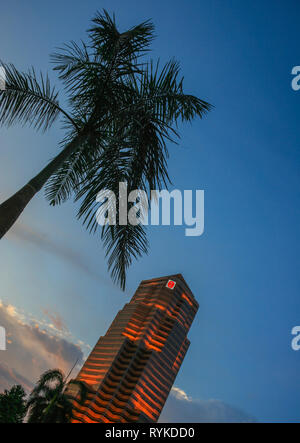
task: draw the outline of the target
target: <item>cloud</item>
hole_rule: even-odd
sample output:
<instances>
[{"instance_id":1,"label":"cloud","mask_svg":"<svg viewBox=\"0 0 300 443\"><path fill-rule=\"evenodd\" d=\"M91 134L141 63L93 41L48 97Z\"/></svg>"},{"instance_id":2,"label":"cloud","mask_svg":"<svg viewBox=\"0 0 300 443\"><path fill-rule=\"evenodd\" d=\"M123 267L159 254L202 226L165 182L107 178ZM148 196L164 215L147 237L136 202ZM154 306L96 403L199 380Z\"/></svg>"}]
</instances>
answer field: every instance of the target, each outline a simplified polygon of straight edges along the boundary
<instances>
[{"instance_id":1,"label":"cloud","mask_svg":"<svg viewBox=\"0 0 300 443\"><path fill-rule=\"evenodd\" d=\"M32 383L16 371L14 369L10 369L5 363L0 363L0 392L5 390L6 389L10 389L12 385L18 384L22 385L27 392L31 391L33 387L33 383Z\"/></svg>"},{"instance_id":2,"label":"cloud","mask_svg":"<svg viewBox=\"0 0 300 443\"><path fill-rule=\"evenodd\" d=\"M59 313L53 312L52 312L48 309L43 309L43 313L52 321L53 325L53 327L59 331L63 332L68 330L68 329L65 324L63 319L62 318Z\"/></svg>"},{"instance_id":3,"label":"cloud","mask_svg":"<svg viewBox=\"0 0 300 443\"><path fill-rule=\"evenodd\" d=\"M51 325L43 321L35 321L33 318L29 323L25 315L21 313L12 305L5 305L0 300L0 325L4 327L6 331L7 341L7 351L0 351L0 392L12 385L18 383L22 384L27 390L31 390L32 384L36 382L41 374L46 370L54 368L60 368L66 375L77 361L77 370L83 362L84 356L81 347L68 339L69 333L58 335ZM64 322L60 318L57 323ZM76 376L76 368L72 374Z\"/></svg>"},{"instance_id":4,"label":"cloud","mask_svg":"<svg viewBox=\"0 0 300 443\"><path fill-rule=\"evenodd\" d=\"M219 400L212 399L206 400L195 399L189 396L181 389L177 387L173 387L161 415L159 422L164 423L247 423L251 423L256 422L256 420L242 411Z\"/></svg>"},{"instance_id":5,"label":"cloud","mask_svg":"<svg viewBox=\"0 0 300 443\"><path fill-rule=\"evenodd\" d=\"M183 390L177 387L173 387L172 390L171 394L177 399L180 400L184 400L189 402L192 401L192 398L187 395Z\"/></svg>"},{"instance_id":6,"label":"cloud","mask_svg":"<svg viewBox=\"0 0 300 443\"><path fill-rule=\"evenodd\" d=\"M90 277L98 280L102 277L86 264L86 259L79 253L66 245L59 242L45 233L32 229L23 223L18 223L12 228L7 235L9 238L20 241L29 243L37 247L41 250L70 263L73 266L79 269Z\"/></svg>"}]
</instances>

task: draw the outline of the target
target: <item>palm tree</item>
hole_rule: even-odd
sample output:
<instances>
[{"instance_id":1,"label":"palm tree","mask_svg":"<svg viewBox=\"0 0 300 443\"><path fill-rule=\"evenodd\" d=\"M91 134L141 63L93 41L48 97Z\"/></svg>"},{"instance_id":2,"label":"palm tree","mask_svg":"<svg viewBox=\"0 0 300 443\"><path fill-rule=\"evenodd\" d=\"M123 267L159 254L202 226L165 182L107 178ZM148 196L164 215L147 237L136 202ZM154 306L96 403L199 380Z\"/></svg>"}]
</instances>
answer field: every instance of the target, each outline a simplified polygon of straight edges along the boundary
<instances>
[{"instance_id":1,"label":"palm tree","mask_svg":"<svg viewBox=\"0 0 300 443\"><path fill-rule=\"evenodd\" d=\"M55 369L47 371L43 374L41 376L36 386L31 393L27 403L28 413L27 423L69 423L72 417L73 403L72 397L68 393L67 387L75 385L79 393L77 402L82 403L85 401L87 393L87 388L82 382L75 380L71 380L68 384L61 370Z\"/></svg>"},{"instance_id":2,"label":"palm tree","mask_svg":"<svg viewBox=\"0 0 300 443\"><path fill-rule=\"evenodd\" d=\"M52 55L52 61L62 83L68 99L68 109L63 109L59 104L57 91L50 84L49 77L37 76L33 69L26 73L20 72L12 65L3 65L6 71L6 90L0 92L0 124L8 126L16 123L29 124L41 130L48 130L60 115L67 131L60 152L45 168L14 195L0 205L0 239L10 229L35 194L45 187L46 196L52 206L66 201L73 193L75 200L82 200L78 215L91 232L95 232L98 226L95 215L99 206L95 198L103 188L119 193L119 182L127 182L128 190L143 189L150 195L150 190L166 187L170 181L167 170L168 142L174 142L178 136L178 122L190 122L197 117L201 118L212 108L208 103L194 96L184 93L179 64L175 60L171 60L161 68L159 62L146 61L145 56L154 37L153 23L147 21L122 33L117 28L115 18L105 12L96 14L92 27L88 32L89 44L71 42ZM104 226L101 232L112 277L124 290L126 279L126 271L133 259L147 252L148 246L145 229L141 224L135 226L129 225Z\"/></svg>"}]
</instances>

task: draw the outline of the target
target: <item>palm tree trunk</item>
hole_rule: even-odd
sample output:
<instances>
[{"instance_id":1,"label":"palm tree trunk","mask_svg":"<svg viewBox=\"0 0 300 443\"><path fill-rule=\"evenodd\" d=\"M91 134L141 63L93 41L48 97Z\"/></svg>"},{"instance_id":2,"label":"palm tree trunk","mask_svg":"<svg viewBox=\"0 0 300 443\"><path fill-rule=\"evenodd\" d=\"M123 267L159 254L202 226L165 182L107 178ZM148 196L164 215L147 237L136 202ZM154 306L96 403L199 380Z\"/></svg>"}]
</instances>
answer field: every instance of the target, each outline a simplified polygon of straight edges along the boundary
<instances>
[{"instance_id":1,"label":"palm tree trunk","mask_svg":"<svg viewBox=\"0 0 300 443\"><path fill-rule=\"evenodd\" d=\"M58 393L56 393L45 410L43 411L42 416L42 422L44 422L46 423L47 416L51 410L51 409L54 405L58 395Z\"/></svg>"},{"instance_id":2,"label":"palm tree trunk","mask_svg":"<svg viewBox=\"0 0 300 443\"><path fill-rule=\"evenodd\" d=\"M0 205L0 239L7 233L17 220L27 205L29 203L36 193L40 191L48 180L52 175L72 153L76 151L81 144L86 138L86 134L82 133L74 138L74 140L68 144L64 150L59 154L37 175L22 188L11 197Z\"/></svg>"},{"instance_id":3,"label":"palm tree trunk","mask_svg":"<svg viewBox=\"0 0 300 443\"><path fill-rule=\"evenodd\" d=\"M26 206L36 193L36 191L31 185L27 184L11 197L0 205L0 238L2 238L6 233L13 225L16 221Z\"/></svg>"}]
</instances>

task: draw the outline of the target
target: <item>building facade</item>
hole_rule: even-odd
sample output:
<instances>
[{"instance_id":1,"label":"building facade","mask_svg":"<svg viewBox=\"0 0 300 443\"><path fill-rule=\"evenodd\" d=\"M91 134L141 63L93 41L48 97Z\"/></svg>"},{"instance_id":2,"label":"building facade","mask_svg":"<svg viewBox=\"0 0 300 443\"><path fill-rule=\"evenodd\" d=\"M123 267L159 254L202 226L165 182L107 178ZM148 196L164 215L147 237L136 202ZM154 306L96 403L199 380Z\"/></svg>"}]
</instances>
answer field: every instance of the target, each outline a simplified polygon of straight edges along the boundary
<instances>
[{"instance_id":1,"label":"building facade","mask_svg":"<svg viewBox=\"0 0 300 443\"><path fill-rule=\"evenodd\" d=\"M88 389L88 393L85 403L81 406L76 385L70 385L69 392L74 398L74 417L73 422L94 423L104 423L157 422L189 346L190 342L186 337L198 309L198 304L181 274L142 281L132 299L116 316L105 336L101 337L94 348L77 376L77 380L84 382Z\"/></svg>"}]
</instances>

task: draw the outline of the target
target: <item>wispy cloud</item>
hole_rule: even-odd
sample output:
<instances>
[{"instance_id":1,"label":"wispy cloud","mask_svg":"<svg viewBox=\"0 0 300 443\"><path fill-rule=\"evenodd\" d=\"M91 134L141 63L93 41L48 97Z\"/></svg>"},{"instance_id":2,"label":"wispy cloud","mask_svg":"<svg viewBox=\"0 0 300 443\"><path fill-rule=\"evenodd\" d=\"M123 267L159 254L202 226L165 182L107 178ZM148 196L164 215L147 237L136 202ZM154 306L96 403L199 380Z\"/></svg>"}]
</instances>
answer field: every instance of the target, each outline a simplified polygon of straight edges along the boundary
<instances>
[{"instance_id":1,"label":"wispy cloud","mask_svg":"<svg viewBox=\"0 0 300 443\"><path fill-rule=\"evenodd\" d=\"M173 387L159 421L163 423L212 423L252 423L257 421L254 418L239 409L227 404L220 400L213 399L205 400L195 399L190 396L183 390L177 387Z\"/></svg>"},{"instance_id":2,"label":"wispy cloud","mask_svg":"<svg viewBox=\"0 0 300 443\"><path fill-rule=\"evenodd\" d=\"M59 242L52 236L38 230L34 230L28 226L22 223L17 223L7 235L11 239L24 242L33 245L43 251L67 262L78 269L94 279L102 281L102 277L89 266L85 257L79 252L71 248L65 243Z\"/></svg>"},{"instance_id":3,"label":"wispy cloud","mask_svg":"<svg viewBox=\"0 0 300 443\"><path fill-rule=\"evenodd\" d=\"M68 329L64 321L60 315L60 314L56 312L52 312L51 310L47 309L43 309L43 313L50 319L51 323L52 321L51 325L59 331L64 332L68 331Z\"/></svg>"}]
</instances>

